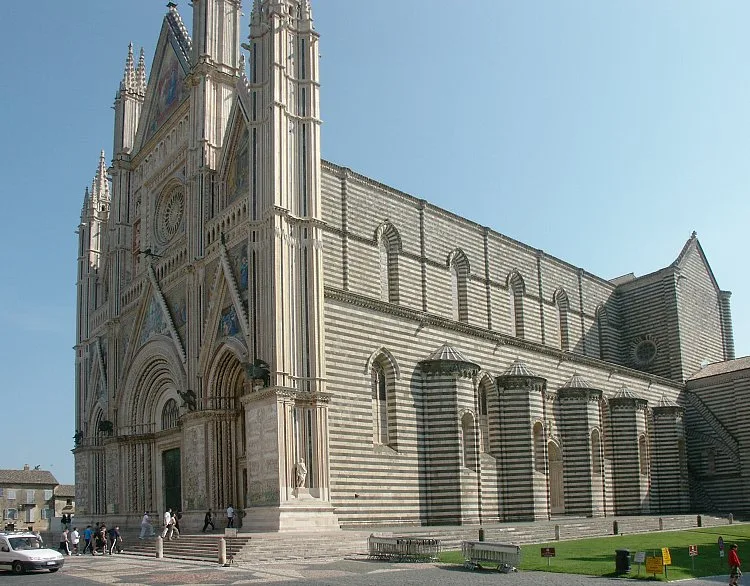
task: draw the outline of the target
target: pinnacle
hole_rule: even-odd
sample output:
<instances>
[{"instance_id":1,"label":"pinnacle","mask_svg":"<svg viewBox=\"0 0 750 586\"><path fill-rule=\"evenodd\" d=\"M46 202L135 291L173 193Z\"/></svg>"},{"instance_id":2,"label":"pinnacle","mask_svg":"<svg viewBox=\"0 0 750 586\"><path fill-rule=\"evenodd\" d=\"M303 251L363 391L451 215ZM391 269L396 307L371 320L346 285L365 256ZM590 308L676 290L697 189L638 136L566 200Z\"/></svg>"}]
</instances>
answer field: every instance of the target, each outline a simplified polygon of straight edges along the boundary
<instances>
[{"instance_id":1,"label":"pinnacle","mask_svg":"<svg viewBox=\"0 0 750 586\"><path fill-rule=\"evenodd\" d=\"M132 41L129 45L124 72L123 79L120 85L121 89L128 91L136 91L135 80L134 58Z\"/></svg>"},{"instance_id":2,"label":"pinnacle","mask_svg":"<svg viewBox=\"0 0 750 586\"><path fill-rule=\"evenodd\" d=\"M145 58L144 51L143 47L141 47L140 52L137 68L135 73L136 81L136 92L142 95L145 95L147 83L146 78Z\"/></svg>"},{"instance_id":3,"label":"pinnacle","mask_svg":"<svg viewBox=\"0 0 750 586\"><path fill-rule=\"evenodd\" d=\"M99 163L96 174L92 183L91 195L93 200L97 202L109 202L110 198L109 180L107 174L105 154L104 150L101 150Z\"/></svg>"}]
</instances>

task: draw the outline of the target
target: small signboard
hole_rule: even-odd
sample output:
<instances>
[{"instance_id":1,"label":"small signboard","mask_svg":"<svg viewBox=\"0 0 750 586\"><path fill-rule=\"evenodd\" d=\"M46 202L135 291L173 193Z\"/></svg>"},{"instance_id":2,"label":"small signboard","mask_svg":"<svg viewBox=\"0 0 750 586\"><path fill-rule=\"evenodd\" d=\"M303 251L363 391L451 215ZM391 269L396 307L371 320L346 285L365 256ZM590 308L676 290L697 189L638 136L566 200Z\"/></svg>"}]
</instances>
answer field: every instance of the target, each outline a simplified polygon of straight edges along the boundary
<instances>
[{"instance_id":1,"label":"small signboard","mask_svg":"<svg viewBox=\"0 0 750 586\"><path fill-rule=\"evenodd\" d=\"M670 548L662 548L661 551L662 551L663 565L671 565L671 555L669 549Z\"/></svg>"},{"instance_id":2,"label":"small signboard","mask_svg":"<svg viewBox=\"0 0 750 586\"><path fill-rule=\"evenodd\" d=\"M646 572L653 574L663 574L663 558L659 556L647 556L646 559Z\"/></svg>"},{"instance_id":3,"label":"small signboard","mask_svg":"<svg viewBox=\"0 0 750 586\"><path fill-rule=\"evenodd\" d=\"M555 548L547 547L543 547L545 548L541 548L541 556L549 558L557 556L556 555L556 553Z\"/></svg>"},{"instance_id":4,"label":"small signboard","mask_svg":"<svg viewBox=\"0 0 750 586\"><path fill-rule=\"evenodd\" d=\"M698 555L698 552L697 545L689 545L689 555L694 557Z\"/></svg>"},{"instance_id":5,"label":"small signboard","mask_svg":"<svg viewBox=\"0 0 750 586\"><path fill-rule=\"evenodd\" d=\"M645 551L640 551L635 553L634 558L634 562L640 564L644 563L645 561L646 555Z\"/></svg>"}]
</instances>

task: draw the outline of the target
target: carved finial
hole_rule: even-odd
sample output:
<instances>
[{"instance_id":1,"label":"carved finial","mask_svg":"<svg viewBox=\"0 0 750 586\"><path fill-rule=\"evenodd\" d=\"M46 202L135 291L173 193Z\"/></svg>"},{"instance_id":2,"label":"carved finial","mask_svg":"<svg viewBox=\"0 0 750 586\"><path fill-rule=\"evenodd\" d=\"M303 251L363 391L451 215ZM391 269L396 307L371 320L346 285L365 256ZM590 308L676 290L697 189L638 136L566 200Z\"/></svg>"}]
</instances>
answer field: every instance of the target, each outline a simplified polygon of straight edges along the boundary
<instances>
[{"instance_id":1,"label":"carved finial","mask_svg":"<svg viewBox=\"0 0 750 586\"><path fill-rule=\"evenodd\" d=\"M132 41L129 45L124 72L123 79L120 85L121 89L128 91L135 91L135 71L133 49Z\"/></svg>"},{"instance_id":2,"label":"carved finial","mask_svg":"<svg viewBox=\"0 0 750 586\"><path fill-rule=\"evenodd\" d=\"M141 46L138 64L136 71L136 90L140 95L145 95L147 83L146 76L145 59L144 50Z\"/></svg>"},{"instance_id":3,"label":"carved finial","mask_svg":"<svg viewBox=\"0 0 750 586\"><path fill-rule=\"evenodd\" d=\"M696 231L692 231L691 238L692 239L698 238L697 237L697 233Z\"/></svg>"},{"instance_id":4,"label":"carved finial","mask_svg":"<svg viewBox=\"0 0 750 586\"><path fill-rule=\"evenodd\" d=\"M104 150L101 150L99 163L95 177L92 184L92 199L97 202L109 202L110 198L109 179L108 181L106 162Z\"/></svg>"}]
</instances>

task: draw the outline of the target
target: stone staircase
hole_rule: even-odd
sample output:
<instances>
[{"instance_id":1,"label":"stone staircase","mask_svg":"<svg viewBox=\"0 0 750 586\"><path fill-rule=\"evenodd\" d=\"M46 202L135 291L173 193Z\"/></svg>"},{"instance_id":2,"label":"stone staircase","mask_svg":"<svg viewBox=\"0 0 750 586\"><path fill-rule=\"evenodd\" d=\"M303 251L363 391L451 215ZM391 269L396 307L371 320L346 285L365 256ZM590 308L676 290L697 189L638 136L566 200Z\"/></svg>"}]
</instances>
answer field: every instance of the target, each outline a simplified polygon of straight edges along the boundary
<instances>
[{"instance_id":1,"label":"stone staircase","mask_svg":"<svg viewBox=\"0 0 750 586\"><path fill-rule=\"evenodd\" d=\"M479 525L464 526L410 526L362 528L328 532L240 533L237 538L227 538L227 553L232 562L245 562L257 564L287 562L312 563L367 555L367 540L370 534L382 536L400 536L441 539L443 551L459 550L463 540L479 540ZM484 540L520 544L555 542L557 526L562 540L613 535L613 521L618 524L618 533L625 534L659 531L659 517L650 516L629 516L625 517L590 518L562 517L548 521L483 524ZM218 542L222 532L208 534L181 535L179 539L164 542L164 557L169 558L218 563ZM125 553L152 557L156 555L155 539L137 540L138 532L123 532ZM661 516L663 530L697 528L697 515ZM702 515L703 527L728 525L728 519L706 515Z\"/></svg>"},{"instance_id":2,"label":"stone staircase","mask_svg":"<svg viewBox=\"0 0 750 586\"><path fill-rule=\"evenodd\" d=\"M163 540L163 553L165 558L192 560L212 562L218 562L219 539L224 535L217 533L213 534L181 535L178 539L168 540ZM148 557L156 557L156 538L151 538L140 540L137 533L124 532L122 535L123 539L123 548L125 553ZM251 540L251 535L243 534L235 538L226 538L226 550L228 559L236 556Z\"/></svg>"}]
</instances>

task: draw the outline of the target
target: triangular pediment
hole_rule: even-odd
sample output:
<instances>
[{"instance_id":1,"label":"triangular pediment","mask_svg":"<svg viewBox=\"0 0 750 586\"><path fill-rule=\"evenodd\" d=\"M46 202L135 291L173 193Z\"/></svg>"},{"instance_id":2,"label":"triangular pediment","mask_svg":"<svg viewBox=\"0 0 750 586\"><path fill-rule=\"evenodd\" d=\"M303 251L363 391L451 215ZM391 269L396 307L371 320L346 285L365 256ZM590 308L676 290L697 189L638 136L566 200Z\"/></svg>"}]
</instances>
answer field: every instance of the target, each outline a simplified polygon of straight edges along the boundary
<instances>
[{"instance_id":1,"label":"triangular pediment","mask_svg":"<svg viewBox=\"0 0 750 586\"><path fill-rule=\"evenodd\" d=\"M172 12L165 17L152 64L144 103L135 143L138 151L152 138L189 95L185 80L190 68L188 59L189 39L185 39L185 33L176 25Z\"/></svg>"}]
</instances>

